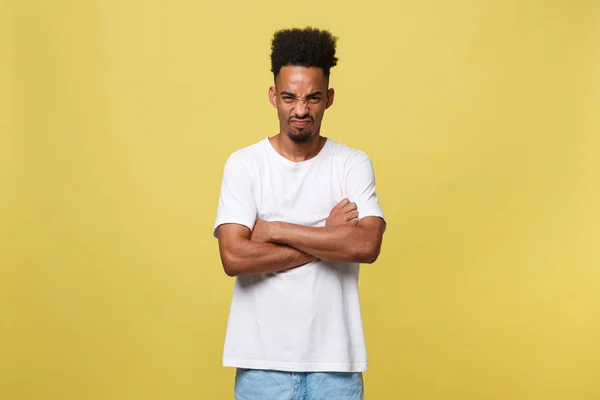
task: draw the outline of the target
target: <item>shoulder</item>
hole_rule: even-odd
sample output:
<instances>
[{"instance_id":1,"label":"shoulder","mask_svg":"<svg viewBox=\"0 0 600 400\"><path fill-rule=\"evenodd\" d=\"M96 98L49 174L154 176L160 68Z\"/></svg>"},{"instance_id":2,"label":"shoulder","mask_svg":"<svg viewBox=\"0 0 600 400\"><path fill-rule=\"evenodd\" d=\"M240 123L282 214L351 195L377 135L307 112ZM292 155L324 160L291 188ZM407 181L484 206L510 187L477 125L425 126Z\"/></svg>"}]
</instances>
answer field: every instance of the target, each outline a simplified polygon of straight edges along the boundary
<instances>
[{"instance_id":1,"label":"shoulder","mask_svg":"<svg viewBox=\"0 0 600 400\"><path fill-rule=\"evenodd\" d=\"M263 156L265 149L265 139L260 140L260 141L248 146L239 149L230 154L227 158L226 163L226 167L235 168L253 169L258 167L258 163Z\"/></svg>"},{"instance_id":2,"label":"shoulder","mask_svg":"<svg viewBox=\"0 0 600 400\"><path fill-rule=\"evenodd\" d=\"M344 170L348 170L355 166L364 162L370 162L371 160L369 156L364 152L358 149L354 148L333 140L329 139L333 155L337 163L343 165Z\"/></svg>"}]
</instances>

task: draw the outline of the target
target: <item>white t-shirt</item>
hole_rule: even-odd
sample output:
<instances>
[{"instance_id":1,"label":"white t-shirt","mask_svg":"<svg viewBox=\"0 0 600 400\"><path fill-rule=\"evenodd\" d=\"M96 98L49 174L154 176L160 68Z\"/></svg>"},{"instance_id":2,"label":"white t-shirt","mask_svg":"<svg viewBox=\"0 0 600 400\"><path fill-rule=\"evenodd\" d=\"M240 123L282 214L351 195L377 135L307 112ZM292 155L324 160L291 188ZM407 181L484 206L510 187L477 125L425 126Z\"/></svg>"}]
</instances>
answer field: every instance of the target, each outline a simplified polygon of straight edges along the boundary
<instances>
[{"instance_id":1,"label":"white t-shirt","mask_svg":"<svg viewBox=\"0 0 600 400\"><path fill-rule=\"evenodd\" d=\"M223 365L242 368L308 372L313 371L359 372L368 369L358 292L359 264L317 260L300 267L277 273L237 276L230 311L223 355ZM232 153L225 165L215 227L225 223L241 224L252 230L256 220L279 221L314 227L324 226L331 209L345 197L357 203L360 218L371 216L384 217L375 192L375 180L371 160L364 153L329 139L317 156L303 162L293 162L280 155L266 138L257 143Z\"/></svg>"}]
</instances>

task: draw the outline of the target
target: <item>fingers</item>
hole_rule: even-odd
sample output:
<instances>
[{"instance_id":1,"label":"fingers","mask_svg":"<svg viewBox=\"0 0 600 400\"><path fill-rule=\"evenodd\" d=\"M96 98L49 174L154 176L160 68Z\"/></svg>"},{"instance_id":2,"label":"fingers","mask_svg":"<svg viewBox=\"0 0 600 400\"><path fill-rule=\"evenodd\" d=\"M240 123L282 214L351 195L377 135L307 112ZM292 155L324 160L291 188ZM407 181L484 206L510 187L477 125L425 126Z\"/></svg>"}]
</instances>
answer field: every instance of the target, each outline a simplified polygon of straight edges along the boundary
<instances>
[{"instance_id":1,"label":"fingers","mask_svg":"<svg viewBox=\"0 0 600 400\"><path fill-rule=\"evenodd\" d=\"M344 205L343 210L346 212L350 212L358 209L356 203L352 202L350 202L345 206Z\"/></svg>"},{"instance_id":2,"label":"fingers","mask_svg":"<svg viewBox=\"0 0 600 400\"><path fill-rule=\"evenodd\" d=\"M334 208L342 208L349 204L350 203L349 199L345 198L339 202Z\"/></svg>"},{"instance_id":3,"label":"fingers","mask_svg":"<svg viewBox=\"0 0 600 400\"><path fill-rule=\"evenodd\" d=\"M345 198L339 202L335 207L334 205L334 209L342 209L346 212L347 212L358 209L356 203L352 202L350 202L350 200L346 198Z\"/></svg>"},{"instance_id":4,"label":"fingers","mask_svg":"<svg viewBox=\"0 0 600 400\"><path fill-rule=\"evenodd\" d=\"M338 204L334 206L326 222L326 225L333 225L344 224L357 225L359 221L359 214L356 203L352 202L351 203L349 199L345 198L338 203Z\"/></svg>"},{"instance_id":5,"label":"fingers","mask_svg":"<svg viewBox=\"0 0 600 400\"><path fill-rule=\"evenodd\" d=\"M349 220L357 219L359 215L359 212L356 210L352 210L354 211L349 211L346 215L346 219Z\"/></svg>"}]
</instances>

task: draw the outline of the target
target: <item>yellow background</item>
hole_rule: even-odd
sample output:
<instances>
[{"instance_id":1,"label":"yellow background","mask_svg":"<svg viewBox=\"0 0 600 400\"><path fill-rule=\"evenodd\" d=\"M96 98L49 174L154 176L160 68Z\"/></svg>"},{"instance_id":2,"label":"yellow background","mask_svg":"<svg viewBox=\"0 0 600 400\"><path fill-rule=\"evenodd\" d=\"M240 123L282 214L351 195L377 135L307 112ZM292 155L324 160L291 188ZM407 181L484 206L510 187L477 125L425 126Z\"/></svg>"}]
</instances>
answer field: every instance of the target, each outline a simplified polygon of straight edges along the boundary
<instances>
[{"instance_id":1,"label":"yellow background","mask_svg":"<svg viewBox=\"0 0 600 400\"><path fill-rule=\"evenodd\" d=\"M332 70L331 85L337 89L336 101L325 117L323 134L369 153L375 164L380 199L389 223L380 260L363 268L360 284L371 369L365 374L367 399L600 399L600 2L591 0L535 1L401 1L209 2L186 0L120 1L12 1L0 5L0 399L87 399L232 399L233 371L219 366L233 281L222 272L212 231L223 164L228 154L278 131L275 111L268 103L270 37L276 28L311 25L329 28L339 37L339 65Z\"/></svg>"}]
</instances>

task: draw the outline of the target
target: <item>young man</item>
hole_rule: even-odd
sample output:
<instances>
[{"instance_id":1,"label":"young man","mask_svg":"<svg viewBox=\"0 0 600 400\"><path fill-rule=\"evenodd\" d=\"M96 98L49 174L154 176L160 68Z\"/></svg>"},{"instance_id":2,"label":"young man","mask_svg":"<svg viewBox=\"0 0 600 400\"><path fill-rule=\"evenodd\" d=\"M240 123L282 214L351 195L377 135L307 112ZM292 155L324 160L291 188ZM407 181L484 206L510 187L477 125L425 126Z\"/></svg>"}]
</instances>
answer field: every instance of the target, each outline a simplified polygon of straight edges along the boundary
<instances>
[{"instance_id":1,"label":"young man","mask_svg":"<svg viewBox=\"0 0 600 400\"><path fill-rule=\"evenodd\" d=\"M277 31L273 37L271 60L274 84L269 90L269 100L277 110L280 132L233 153L225 165L214 233L218 240L222 264L227 275L236 277L225 343L223 361L225 366L237 367L234 398L242 400L323 399L363 399L362 372L368 369L358 292L359 263L373 263L379 254L386 223L375 192L375 180L371 161L365 154L322 136L320 129L325 110L333 104L334 91L329 85L330 68L337 64L335 53L336 38L326 31L308 28Z\"/></svg>"}]
</instances>

